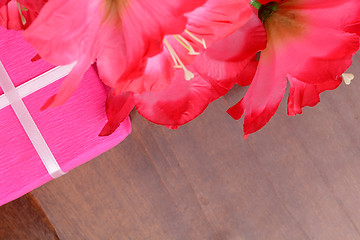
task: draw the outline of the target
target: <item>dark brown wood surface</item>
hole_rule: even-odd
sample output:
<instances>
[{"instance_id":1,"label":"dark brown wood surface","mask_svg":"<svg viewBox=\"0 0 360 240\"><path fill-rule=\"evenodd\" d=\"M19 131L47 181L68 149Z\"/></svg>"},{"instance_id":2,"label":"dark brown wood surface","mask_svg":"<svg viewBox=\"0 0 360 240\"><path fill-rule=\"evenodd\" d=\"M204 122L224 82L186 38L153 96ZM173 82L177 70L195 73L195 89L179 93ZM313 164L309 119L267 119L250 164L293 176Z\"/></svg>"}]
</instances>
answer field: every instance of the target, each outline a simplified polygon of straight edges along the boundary
<instances>
[{"instance_id":1,"label":"dark brown wood surface","mask_svg":"<svg viewBox=\"0 0 360 240\"><path fill-rule=\"evenodd\" d=\"M18 199L0 207L0 240L29 240L38 239L55 240L59 240L59 239L54 228L37 202L30 193Z\"/></svg>"},{"instance_id":2,"label":"dark brown wood surface","mask_svg":"<svg viewBox=\"0 0 360 240\"><path fill-rule=\"evenodd\" d=\"M215 239L238 240L302 240L306 239L333 240L360 240L360 58L356 57L354 65L349 71L358 75L349 87L344 84L334 91L321 94L321 103L314 108L306 108L301 116L290 117L286 115L286 98L282 103L277 113L267 126L246 140L242 138L242 122L233 120L225 113L226 109L241 98L246 89L236 88L225 97L215 102L197 119L175 131L148 122L135 112L132 113L133 133L120 145L88 163L41 187L33 192L57 231L60 239L192 240L211 240Z\"/></svg>"}]
</instances>

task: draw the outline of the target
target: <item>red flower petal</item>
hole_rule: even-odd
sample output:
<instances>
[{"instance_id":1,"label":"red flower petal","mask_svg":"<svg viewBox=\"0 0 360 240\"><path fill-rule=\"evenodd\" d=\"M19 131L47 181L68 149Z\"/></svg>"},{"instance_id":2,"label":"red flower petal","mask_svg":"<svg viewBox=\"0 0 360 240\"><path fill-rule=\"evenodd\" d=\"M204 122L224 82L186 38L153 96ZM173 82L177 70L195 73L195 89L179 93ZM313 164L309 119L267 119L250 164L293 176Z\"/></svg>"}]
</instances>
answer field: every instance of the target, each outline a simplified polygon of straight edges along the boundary
<instances>
[{"instance_id":1,"label":"red flower petal","mask_svg":"<svg viewBox=\"0 0 360 240\"><path fill-rule=\"evenodd\" d=\"M4 6L5 5L12 0L0 0L0 7Z\"/></svg>"},{"instance_id":2,"label":"red flower petal","mask_svg":"<svg viewBox=\"0 0 360 240\"><path fill-rule=\"evenodd\" d=\"M187 13L188 21L186 28L188 30L201 38L204 38L207 44L211 45L213 41L217 41L226 37L234 32L244 25L249 19L253 14L250 7L248 0L221 0L223 1L215 0L208 0L204 5L196 9L192 12L188 14Z\"/></svg>"},{"instance_id":3,"label":"red flower petal","mask_svg":"<svg viewBox=\"0 0 360 240\"><path fill-rule=\"evenodd\" d=\"M53 0L44 5L41 12L33 23L24 33L24 37L38 52L41 57L54 65L65 65L76 61L84 54L89 55L94 58L93 46L94 44L94 39L98 33L99 26L101 22L102 15L100 15L99 0L93 0L90 5L88 0L69 0L65 1L59 0ZM90 59L90 65L94 59Z\"/></svg>"},{"instance_id":4,"label":"red flower petal","mask_svg":"<svg viewBox=\"0 0 360 240\"><path fill-rule=\"evenodd\" d=\"M244 136L245 138L251 133L255 132L266 124L275 113L280 103L285 91L286 85L287 85L285 72L280 68L285 66L279 64L280 57L276 55L274 48L268 43L267 48L262 53L259 63L258 69L254 78L244 98L237 104L227 111L234 119L239 119L245 112L244 127Z\"/></svg>"},{"instance_id":5,"label":"red flower petal","mask_svg":"<svg viewBox=\"0 0 360 240\"><path fill-rule=\"evenodd\" d=\"M300 81L293 77L289 76L288 75L288 79L290 83L290 91L288 101L288 115L292 116L298 114L302 114L302 108L306 106L314 107L320 100L319 94L326 90L331 90L335 89L340 85L342 81L341 77L335 80L331 80L320 84L308 84L304 82Z\"/></svg>"},{"instance_id":6,"label":"red flower petal","mask_svg":"<svg viewBox=\"0 0 360 240\"><path fill-rule=\"evenodd\" d=\"M209 103L220 96L212 87L211 84L196 73L194 78L189 81L185 81L182 71L176 71L169 88L158 92L147 92L135 95L135 104L136 108L141 115L147 119L157 124L175 126L184 124L191 120L202 113ZM189 70L193 70L190 67Z\"/></svg>"},{"instance_id":7,"label":"red flower petal","mask_svg":"<svg viewBox=\"0 0 360 240\"><path fill-rule=\"evenodd\" d=\"M108 120L107 124L103 127L102 131L99 134L99 136L107 136L113 133L128 116L133 108L134 108L134 98L132 93L127 93L116 95L115 96L115 92L112 88L112 90L110 90L107 97L106 106L106 112Z\"/></svg>"},{"instance_id":8,"label":"red flower petal","mask_svg":"<svg viewBox=\"0 0 360 240\"><path fill-rule=\"evenodd\" d=\"M241 86L246 86L250 85L254 77L257 70L258 64L257 56L254 56L249 62L242 72L241 73L240 77L238 79L237 84Z\"/></svg>"},{"instance_id":9,"label":"red flower petal","mask_svg":"<svg viewBox=\"0 0 360 240\"><path fill-rule=\"evenodd\" d=\"M83 76L86 71L90 66L89 61L90 63L89 57L83 56L70 72L65 78L62 83L59 89L57 94L53 96L45 103L41 109L42 110L44 110L49 107L57 107L63 104L74 92L81 81Z\"/></svg>"},{"instance_id":10,"label":"red flower petal","mask_svg":"<svg viewBox=\"0 0 360 240\"><path fill-rule=\"evenodd\" d=\"M228 82L230 85L226 87L229 91L235 81L241 81L239 78L240 74L245 77L243 70L256 53L266 47L266 32L260 20L254 14L247 23L241 28L226 38L215 42L199 56L195 59L194 66L199 73L204 76L218 81L220 84L225 86ZM249 83L249 80L245 81ZM254 75L253 71L252 75Z\"/></svg>"}]
</instances>

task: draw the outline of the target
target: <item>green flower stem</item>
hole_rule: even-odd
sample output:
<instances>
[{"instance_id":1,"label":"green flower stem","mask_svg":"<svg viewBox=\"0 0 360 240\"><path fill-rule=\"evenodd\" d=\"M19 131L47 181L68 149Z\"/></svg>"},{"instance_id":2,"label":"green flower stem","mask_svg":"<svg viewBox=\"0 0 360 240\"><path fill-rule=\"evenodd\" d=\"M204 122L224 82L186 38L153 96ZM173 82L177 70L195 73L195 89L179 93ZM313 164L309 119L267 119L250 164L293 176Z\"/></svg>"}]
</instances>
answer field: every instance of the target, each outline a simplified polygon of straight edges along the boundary
<instances>
[{"instance_id":1,"label":"green flower stem","mask_svg":"<svg viewBox=\"0 0 360 240\"><path fill-rule=\"evenodd\" d=\"M261 3L256 0L251 0L250 4L254 7L259 10L262 5Z\"/></svg>"}]
</instances>

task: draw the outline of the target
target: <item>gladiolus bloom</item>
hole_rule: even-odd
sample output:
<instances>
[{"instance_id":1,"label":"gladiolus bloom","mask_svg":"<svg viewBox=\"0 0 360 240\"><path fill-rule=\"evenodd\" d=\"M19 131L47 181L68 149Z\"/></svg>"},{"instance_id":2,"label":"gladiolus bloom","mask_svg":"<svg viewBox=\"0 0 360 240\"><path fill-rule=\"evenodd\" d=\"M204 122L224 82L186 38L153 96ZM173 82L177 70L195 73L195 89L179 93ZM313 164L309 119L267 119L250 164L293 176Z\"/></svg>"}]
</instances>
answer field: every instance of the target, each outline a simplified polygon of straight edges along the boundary
<instances>
[{"instance_id":1,"label":"gladiolus bloom","mask_svg":"<svg viewBox=\"0 0 360 240\"><path fill-rule=\"evenodd\" d=\"M260 21L253 13L249 7L248 1L228 0L224 1L210 0L205 4L187 15L189 20L185 30L182 34L165 37L163 52L149 59L143 75L140 77L143 81L152 84L146 88L153 88L159 91L147 91L141 94L130 95L131 101L124 101L122 96L115 96L112 91L108 96L107 109L109 122L100 135L106 135L111 133L109 126L117 126L125 115L124 111L130 111L134 105L140 114L152 122L173 128L186 123L201 114L210 102L226 94L235 83L249 83L255 72L257 62L253 60L256 53L265 47L266 41L266 36L264 28ZM161 87L166 84L170 81L170 86L165 89ZM118 103L125 103L133 106L123 106Z\"/></svg>"},{"instance_id":2,"label":"gladiolus bloom","mask_svg":"<svg viewBox=\"0 0 360 240\"><path fill-rule=\"evenodd\" d=\"M24 32L24 36L35 48L43 59L55 65L65 65L76 61L77 63L74 68L66 78L59 90L58 94L54 96L45 104L44 108L59 106L69 98L75 90L83 75L90 65L96 61L100 77L104 83L115 89L117 93L129 91L134 92L141 92L143 83L132 81L143 73L147 58L153 56L162 50L162 38L167 34L174 34L182 32L186 23L185 13L190 11L202 4L206 0L79 0L52 0L47 3L31 26Z\"/></svg>"},{"instance_id":3,"label":"gladiolus bloom","mask_svg":"<svg viewBox=\"0 0 360 240\"><path fill-rule=\"evenodd\" d=\"M360 0L287 0L283 1L279 0L274 2L262 0L259 15L264 22L267 35L267 44L266 49L262 51L257 71L253 80L244 98L236 105L228 110L229 114L237 120L244 114L244 129L245 137L263 127L275 113L283 97L288 80L291 86L288 102L288 115L301 114L303 106L313 106L320 101L319 94L324 91L336 88L341 82L341 75L352 64L352 57L359 48L360 20Z\"/></svg>"},{"instance_id":4,"label":"gladiolus bloom","mask_svg":"<svg viewBox=\"0 0 360 240\"><path fill-rule=\"evenodd\" d=\"M211 102L226 94L232 88L235 83L242 85L246 85L250 82L256 71L257 61L254 61L254 57L257 52L265 47L266 41L265 30L258 19L254 17L238 30L227 36L223 39L216 41L194 58L193 62L187 66L188 70L194 73L194 77L190 81L185 81L181 71L175 71L171 79L170 87L158 92L146 92L142 94L135 95L135 103L137 111L143 116L154 123L169 126L167 127L175 128L188 122L200 115ZM250 75L245 73L250 71Z\"/></svg>"}]
</instances>

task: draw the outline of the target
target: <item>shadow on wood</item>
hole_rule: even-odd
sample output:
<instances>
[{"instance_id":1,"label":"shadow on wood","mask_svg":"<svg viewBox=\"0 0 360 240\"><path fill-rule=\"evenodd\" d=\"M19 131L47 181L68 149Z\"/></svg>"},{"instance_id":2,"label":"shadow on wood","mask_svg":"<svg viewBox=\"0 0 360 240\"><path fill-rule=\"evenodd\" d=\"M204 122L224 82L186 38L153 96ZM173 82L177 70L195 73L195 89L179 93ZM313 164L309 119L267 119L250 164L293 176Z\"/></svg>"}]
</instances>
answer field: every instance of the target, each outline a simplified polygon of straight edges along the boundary
<instances>
[{"instance_id":1,"label":"shadow on wood","mask_svg":"<svg viewBox=\"0 0 360 240\"><path fill-rule=\"evenodd\" d=\"M45 240L57 240L59 239L55 230L36 200L35 200L31 194L28 194L24 196L0 207L0 240L33 240L38 239Z\"/></svg>"}]
</instances>

